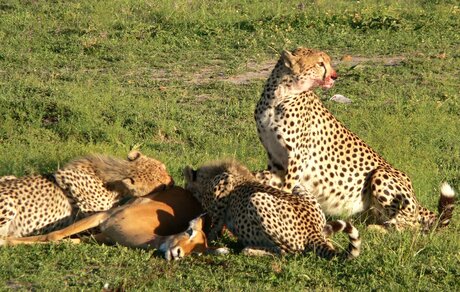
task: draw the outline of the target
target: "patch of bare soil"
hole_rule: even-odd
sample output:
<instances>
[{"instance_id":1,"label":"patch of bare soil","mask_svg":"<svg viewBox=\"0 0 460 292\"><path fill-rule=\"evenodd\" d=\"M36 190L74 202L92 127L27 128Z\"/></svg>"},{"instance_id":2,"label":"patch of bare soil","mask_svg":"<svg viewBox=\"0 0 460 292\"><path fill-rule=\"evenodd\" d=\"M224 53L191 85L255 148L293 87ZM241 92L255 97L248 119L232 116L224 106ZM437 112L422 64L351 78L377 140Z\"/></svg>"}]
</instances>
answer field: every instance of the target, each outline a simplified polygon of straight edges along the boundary
<instances>
[{"instance_id":1,"label":"patch of bare soil","mask_svg":"<svg viewBox=\"0 0 460 292\"><path fill-rule=\"evenodd\" d=\"M247 71L243 73L236 75L222 78L221 80L229 82L235 84L247 84L255 80L263 80L267 79L272 70L276 63L277 62L273 60L269 60L261 63L252 62L248 62L246 66L247 67Z\"/></svg>"},{"instance_id":2,"label":"patch of bare soil","mask_svg":"<svg viewBox=\"0 0 460 292\"><path fill-rule=\"evenodd\" d=\"M266 79L269 75L276 62L276 61L271 60L260 63L257 63L253 61L249 61L245 66L245 72L235 75L226 75L223 71L221 66L215 66L215 65L202 68L196 72L188 76L182 76L185 81L191 84L206 84L215 81L220 81L229 82L235 84L247 84L255 80L262 80ZM162 81L168 78L164 76L171 75L166 72L162 72L166 75L160 76L153 76L154 80Z\"/></svg>"},{"instance_id":3,"label":"patch of bare soil","mask_svg":"<svg viewBox=\"0 0 460 292\"><path fill-rule=\"evenodd\" d=\"M386 66L396 66L402 63L406 58L403 56L396 56L386 57L380 56L368 57L354 56L346 55L342 57L340 61L334 63L334 65L337 65L342 64L348 66L354 66L365 63L376 64L380 64Z\"/></svg>"},{"instance_id":4,"label":"patch of bare soil","mask_svg":"<svg viewBox=\"0 0 460 292\"><path fill-rule=\"evenodd\" d=\"M164 70L159 70L151 75L154 81L166 81L172 78L180 78L190 84L194 84L198 85L205 84L215 81L223 81L239 85L248 84L254 81L267 79L272 69L276 65L276 60L269 60L259 63L250 60L246 63L244 72L236 75L226 75L222 69L222 64L218 64L201 68L196 72L190 75L186 74L178 77L177 72L173 74ZM403 56L379 56L369 57L344 55L340 60L333 62L333 66L343 65L344 66L354 67L358 65L373 65L396 66L402 63L406 58ZM207 99L207 97L203 97L203 99Z\"/></svg>"},{"instance_id":5,"label":"patch of bare soil","mask_svg":"<svg viewBox=\"0 0 460 292\"><path fill-rule=\"evenodd\" d=\"M204 68L197 73L194 74L190 81L195 84L202 84L214 81L223 81L235 84L248 84L255 80L263 80L267 79L272 69L276 65L276 60L269 60L264 62L258 63L251 61L247 62L246 67L246 71L237 75L227 76L219 70L219 67L210 67ZM385 57L381 56L370 57L352 56L347 55L341 58L341 60L334 62L333 66L343 65L352 67L363 64L371 64L389 66L394 66L398 65L406 59L402 56Z\"/></svg>"}]
</instances>

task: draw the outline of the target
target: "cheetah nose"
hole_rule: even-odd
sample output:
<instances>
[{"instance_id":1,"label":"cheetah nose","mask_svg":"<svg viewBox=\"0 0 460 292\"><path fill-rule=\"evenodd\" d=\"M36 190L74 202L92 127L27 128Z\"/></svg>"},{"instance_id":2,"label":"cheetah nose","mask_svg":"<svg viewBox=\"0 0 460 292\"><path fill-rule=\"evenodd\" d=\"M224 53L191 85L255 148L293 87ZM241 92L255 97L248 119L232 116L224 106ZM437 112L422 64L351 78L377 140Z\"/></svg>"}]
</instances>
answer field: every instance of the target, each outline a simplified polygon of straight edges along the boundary
<instances>
[{"instance_id":1,"label":"cheetah nose","mask_svg":"<svg viewBox=\"0 0 460 292\"><path fill-rule=\"evenodd\" d=\"M333 70L330 76L332 80L336 80L338 77L337 73L334 71Z\"/></svg>"}]
</instances>

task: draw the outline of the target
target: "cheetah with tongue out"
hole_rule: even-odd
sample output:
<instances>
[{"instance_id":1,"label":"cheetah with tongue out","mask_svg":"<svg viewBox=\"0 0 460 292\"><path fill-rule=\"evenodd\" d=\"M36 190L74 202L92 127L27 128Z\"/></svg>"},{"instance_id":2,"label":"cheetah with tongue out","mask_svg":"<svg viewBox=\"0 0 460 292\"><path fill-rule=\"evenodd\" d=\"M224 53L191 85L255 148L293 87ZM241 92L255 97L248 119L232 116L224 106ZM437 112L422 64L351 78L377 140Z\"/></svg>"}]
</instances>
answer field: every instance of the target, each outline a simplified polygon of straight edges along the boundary
<instances>
[{"instance_id":1,"label":"cheetah with tongue out","mask_svg":"<svg viewBox=\"0 0 460 292\"><path fill-rule=\"evenodd\" d=\"M424 230L449 225L454 206L454 190L446 183L442 185L437 215L420 205L415 196L411 181L407 175L393 167L363 141L336 119L312 90L316 87L331 88L337 75L331 65L331 59L326 53L306 48L299 48L291 52L285 50L269 77L255 111L255 117L259 137L269 157L268 170L257 174L258 179L289 192L297 185L301 185L316 197L325 213L331 215L350 215L365 212L370 222L399 229L411 226L421 226Z\"/></svg>"}]
</instances>

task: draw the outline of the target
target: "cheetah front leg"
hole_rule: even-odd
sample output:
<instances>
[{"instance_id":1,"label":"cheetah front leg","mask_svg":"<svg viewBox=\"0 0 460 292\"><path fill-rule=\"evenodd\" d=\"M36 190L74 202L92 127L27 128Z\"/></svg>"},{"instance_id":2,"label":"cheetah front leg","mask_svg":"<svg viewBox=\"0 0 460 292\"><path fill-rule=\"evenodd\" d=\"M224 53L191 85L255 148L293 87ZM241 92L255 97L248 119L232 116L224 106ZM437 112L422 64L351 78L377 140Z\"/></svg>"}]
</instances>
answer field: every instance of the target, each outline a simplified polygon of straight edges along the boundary
<instances>
[{"instance_id":1,"label":"cheetah front leg","mask_svg":"<svg viewBox=\"0 0 460 292\"><path fill-rule=\"evenodd\" d=\"M208 240L211 241L213 241L219 238L221 234L222 230L224 226L224 225L223 221L219 221L212 224L215 224L212 226L208 236Z\"/></svg>"},{"instance_id":2,"label":"cheetah front leg","mask_svg":"<svg viewBox=\"0 0 460 292\"><path fill-rule=\"evenodd\" d=\"M253 173L255 177L260 183L291 193L294 187L299 184L300 178L303 171L303 165L299 159L296 158L301 157L294 152L289 152L289 157L291 157L288 164L287 169L283 169L283 167L279 165L274 162L270 161L269 166L269 170L259 171Z\"/></svg>"},{"instance_id":3,"label":"cheetah front leg","mask_svg":"<svg viewBox=\"0 0 460 292\"><path fill-rule=\"evenodd\" d=\"M221 216L215 215L217 214L213 212L209 212L210 214L209 213L211 220L211 228L209 233L208 238L209 241L213 241L215 240L221 235L225 222L224 218Z\"/></svg>"},{"instance_id":4,"label":"cheetah front leg","mask_svg":"<svg viewBox=\"0 0 460 292\"><path fill-rule=\"evenodd\" d=\"M301 184L301 177L304 172L304 166L302 160L300 159L301 155L293 151L289 152L289 161L287 169L287 172L284 179L284 185L282 190L291 193L296 186Z\"/></svg>"}]
</instances>

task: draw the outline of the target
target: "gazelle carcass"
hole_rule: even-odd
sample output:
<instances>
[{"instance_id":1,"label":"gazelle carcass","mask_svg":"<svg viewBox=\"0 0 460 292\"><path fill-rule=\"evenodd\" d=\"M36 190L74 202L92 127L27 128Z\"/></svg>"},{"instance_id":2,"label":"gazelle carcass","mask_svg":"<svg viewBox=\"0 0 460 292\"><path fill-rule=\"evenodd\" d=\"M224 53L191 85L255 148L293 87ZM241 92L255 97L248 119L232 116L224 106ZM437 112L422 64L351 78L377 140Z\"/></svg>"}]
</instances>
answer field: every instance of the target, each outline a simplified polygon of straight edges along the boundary
<instances>
[{"instance_id":1,"label":"gazelle carcass","mask_svg":"<svg viewBox=\"0 0 460 292\"><path fill-rule=\"evenodd\" d=\"M181 258L192 253L201 253L207 250L207 242L203 227L204 219L201 215L203 212L201 206L189 192L179 187L174 187L168 190L150 194L146 196L134 199L122 206L106 211L97 213L74 223L66 228L42 235L18 238L6 238L0 240L0 244L6 245L29 244L57 241L67 237L95 227L99 228L101 232L93 236L97 241L103 243L116 243L124 246L147 249L157 249L164 253L164 257L168 260ZM76 243L80 242L79 238L71 240Z\"/></svg>"}]
</instances>

